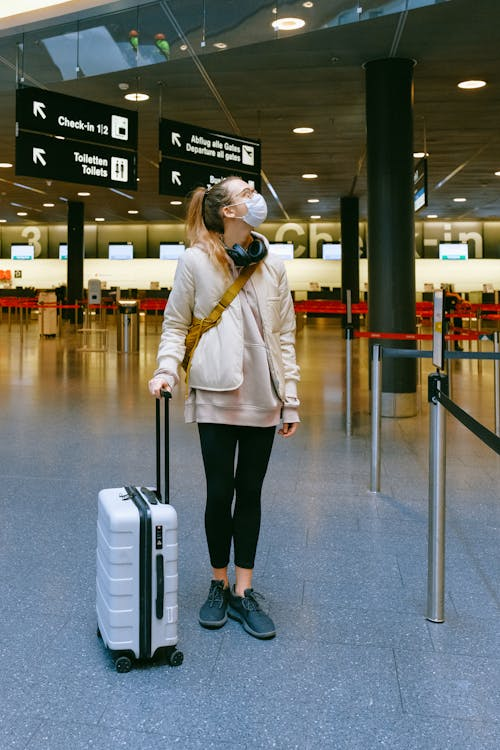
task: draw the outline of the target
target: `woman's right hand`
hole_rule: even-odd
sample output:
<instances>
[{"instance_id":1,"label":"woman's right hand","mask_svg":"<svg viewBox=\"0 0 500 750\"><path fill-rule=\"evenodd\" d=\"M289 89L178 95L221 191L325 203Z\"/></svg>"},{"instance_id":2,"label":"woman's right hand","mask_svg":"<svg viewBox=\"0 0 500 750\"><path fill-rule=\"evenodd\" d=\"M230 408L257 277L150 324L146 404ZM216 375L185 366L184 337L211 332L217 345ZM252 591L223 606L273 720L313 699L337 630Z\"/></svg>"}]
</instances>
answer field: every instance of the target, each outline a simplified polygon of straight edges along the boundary
<instances>
[{"instance_id":1,"label":"woman's right hand","mask_svg":"<svg viewBox=\"0 0 500 750\"><path fill-rule=\"evenodd\" d=\"M155 376L149 381L148 386L150 393L157 398L161 398L161 391L167 390L171 392L171 388L164 375L159 374Z\"/></svg>"}]
</instances>

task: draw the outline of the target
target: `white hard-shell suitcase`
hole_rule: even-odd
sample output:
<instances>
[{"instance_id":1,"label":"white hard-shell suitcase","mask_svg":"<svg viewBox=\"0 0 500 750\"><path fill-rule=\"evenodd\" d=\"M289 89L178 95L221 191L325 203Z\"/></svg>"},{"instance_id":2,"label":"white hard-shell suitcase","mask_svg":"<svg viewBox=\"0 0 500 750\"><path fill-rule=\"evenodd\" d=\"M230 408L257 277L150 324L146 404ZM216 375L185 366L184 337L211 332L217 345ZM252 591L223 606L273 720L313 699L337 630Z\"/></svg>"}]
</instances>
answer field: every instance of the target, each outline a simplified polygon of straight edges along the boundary
<instances>
[{"instance_id":1,"label":"white hard-shell suitcase","mask_svg":"<svg viewBox=\"0 0 500 750\"><path fill-rule=\"evenodd\" d=\"M157 491L145 487L127 486L100 490L98 497L96 599L98 634L111 652L118 672L129 672L134 659L151 659L156 655L164 655L171 666L179 666L183 660L183 653L176 648L178 613L177 595L178 589L177 559L178 555L176 510L169 504L168 487L169 465L168 426L168 406L170 394L164 391L164 440L165 488L162 500L160 462L161 447L160 406L156 400L156 441Z\"/></svg>"}]
</instances>

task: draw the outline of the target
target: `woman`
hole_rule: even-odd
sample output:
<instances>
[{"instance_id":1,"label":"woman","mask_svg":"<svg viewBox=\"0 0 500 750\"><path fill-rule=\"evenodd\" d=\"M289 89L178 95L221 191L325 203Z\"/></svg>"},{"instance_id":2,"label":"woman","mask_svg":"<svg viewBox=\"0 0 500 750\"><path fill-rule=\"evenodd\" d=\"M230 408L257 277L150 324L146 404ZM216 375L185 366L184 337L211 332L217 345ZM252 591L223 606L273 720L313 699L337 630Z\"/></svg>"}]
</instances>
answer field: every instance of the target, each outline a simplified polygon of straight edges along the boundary
<instances>
[{"instance_id":1,"label":"woman","mask_svg":"<svg viewBox=\"0 0 500 750\"><path fill-rule=\"evenodd\" d=\"M229 616L239 621L251 636L263 639L275 637L275 624L261 606L262 596L252 589L252 576L260 526L262 486L270 455L276 427L282 421L279 434L286 438L293 436L299 423L297 389L299 370L295 358L295 316L283 262L268 255L268 241L253 230L267 218L267 208L264 198L239 177L228 177L208 189L198 188L193 193L187 213L187 235L190 246L179 261L172 290L166 307L158 355L158 368L149 384L150 393L159 398L161 389L173 389L178 382L178 369L184 358L186 334L193 318L202 319L209 315L242 270L252 275L222 314L217 324L201 335L188 366L188 386L185 407L185 422L197 422L207 484L205 527L212 570L212 579L208 596L200 611L199 622L204 628L222 628ZM234 545L235 585L230 589L228 571L232 541Z\"/></svg>"}]
</instances>

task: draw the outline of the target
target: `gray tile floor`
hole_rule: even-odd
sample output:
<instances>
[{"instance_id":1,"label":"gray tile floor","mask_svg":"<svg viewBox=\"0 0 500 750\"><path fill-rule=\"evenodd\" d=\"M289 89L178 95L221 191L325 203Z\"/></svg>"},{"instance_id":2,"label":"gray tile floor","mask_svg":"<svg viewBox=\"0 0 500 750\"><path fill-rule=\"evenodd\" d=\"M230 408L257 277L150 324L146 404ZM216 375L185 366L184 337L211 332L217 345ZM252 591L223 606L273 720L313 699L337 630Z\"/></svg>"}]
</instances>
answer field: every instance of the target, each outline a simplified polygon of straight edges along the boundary
<instances>
[{"instance_id":1,"label":"gray tile floor","mask_svg":"<svg viewBox=\"0 0 500 750\"><path fill-rule=\"evenodd\" d=\"M70 325L57 340L39 339L35 321L21 335L16 323L9 332L5 317L0 324L1 466L0 499L1 640L0 747L39 750L198 748L363 749L381 747L393 750L496 749L500 746L500 459L456 422L448 420L448 493L446 623L438 625L425 621L426 573L428 419L424 362L421 414L409 420L383 420L382 493L369 494L369 429L366 343L355 342L354 434L349 440L343 433L343 339L336 321L311 319L297 340L302 371L303 425L293 441L277 440L265 488L263 523L254 582L269 600L279 633L273 642L256 642L231 620L220 632L206 632L197 625L197 611L206 593L209 573L203 530L203 473L195 429L182 423L182 392L175 395L172 418L172 497L180 519L180 645L186 657L182 667L146 666L120 676L96 636L94 602L96 494L101 487L150 481L154 478L153 405L145 386L154 363L158 334L150 324L138 355L116 355L112 331L108 353L80 353ZM460 361L454 370L454 399L492 429L493 367Z\"/></svg>"}]
</instances>

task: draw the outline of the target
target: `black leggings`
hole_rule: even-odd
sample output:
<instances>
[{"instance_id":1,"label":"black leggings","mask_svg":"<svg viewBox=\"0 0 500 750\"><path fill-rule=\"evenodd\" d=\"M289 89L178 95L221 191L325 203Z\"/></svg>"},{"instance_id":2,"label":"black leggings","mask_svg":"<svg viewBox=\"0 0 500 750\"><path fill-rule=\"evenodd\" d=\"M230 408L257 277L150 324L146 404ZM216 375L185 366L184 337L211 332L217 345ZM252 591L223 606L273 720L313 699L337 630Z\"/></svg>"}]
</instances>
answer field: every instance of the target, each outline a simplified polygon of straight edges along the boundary
<instances>
[{"instance_id":1,"label":"black leggings","mask_svg":"<svg viewBox=\"0 0 500 750\"><path fill-rule=\"evenodd\" d=\"M260 527L261 511L261 491L269 460L276 427L244 427L221 424L199 423L198 427L207 485L207 500L205 514L205 527L211 564L215 568L224 568L229 564L231 540L234 539L234 561L236 566L249 569L253 569ZM235 469L235 454L238 446L238 455ZM233 513L232 508L234 496L235 500Z\"/></svg>"}]
</instances>

